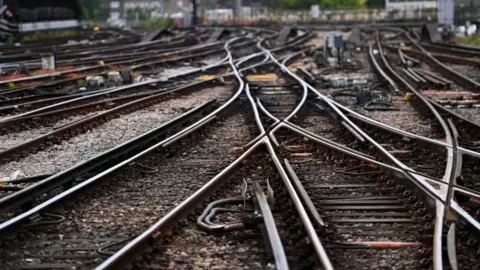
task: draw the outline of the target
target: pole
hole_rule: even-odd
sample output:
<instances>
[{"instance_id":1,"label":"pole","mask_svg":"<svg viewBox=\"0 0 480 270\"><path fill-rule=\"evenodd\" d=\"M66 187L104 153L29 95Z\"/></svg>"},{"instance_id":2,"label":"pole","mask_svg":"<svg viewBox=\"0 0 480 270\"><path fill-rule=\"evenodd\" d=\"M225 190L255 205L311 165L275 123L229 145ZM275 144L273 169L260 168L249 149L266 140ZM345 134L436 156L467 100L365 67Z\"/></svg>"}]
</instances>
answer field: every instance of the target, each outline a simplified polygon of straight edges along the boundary
<instances>
[{"instance_id":1,"label":"pole","mask_svg":"<svg viewBox=\"0 0 480 270\"><path fill-rule=\"evenodd\" d=\"M196 0L191 0L192 6L192 25L196 25L197 23L197 4Z\"/></svg>"},{"instance_id":2,"label":"pole","mask_svg":"<svg viewBox=\"0 0 480 270\"><path fill-rule=\"evenodd\" d=\"M124 0L120 0L120 18L126 18L125 2Z\"/></svg>"}]
</instances>

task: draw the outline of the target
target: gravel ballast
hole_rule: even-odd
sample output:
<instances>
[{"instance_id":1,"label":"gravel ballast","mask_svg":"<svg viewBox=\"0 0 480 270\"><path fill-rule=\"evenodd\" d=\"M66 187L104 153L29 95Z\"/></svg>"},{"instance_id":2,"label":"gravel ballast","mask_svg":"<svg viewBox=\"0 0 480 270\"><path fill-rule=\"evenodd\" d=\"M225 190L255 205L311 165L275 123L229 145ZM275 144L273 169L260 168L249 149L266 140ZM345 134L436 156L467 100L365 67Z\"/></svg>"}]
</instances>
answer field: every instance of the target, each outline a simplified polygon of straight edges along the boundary
<instances>
[{"instance_id":1,"label":"gravel ballast","mask_svg":"<svg viewBox=\"0 0 480 270\"><path fill-rule=\"evenodd\" d=\"M51 263L61 263L82 269L92 268L106 258L95 251L102 246L128 239L140 233L193 193L213 177L222 168L234 160L240 153L234 149L244 146L254 137L249 134L250 126L243 124L245 120L242 114L234 114L225 120L212 123L198 139L172 150L170 155L158 154L127 167L122 173L94 189L90 189L76 201L58 212L66 221L47 227L33 227L20 233L15 237L0 244L0 265L11 266ZM5 248L10 245L16 248ZM238 194L237 188L234 194Z\"/></svg>"},{"instance_id":2,"label":"gravel ballast","mask_svg":"<svg viewBox=\"0 0 480 270\"><path fill-rule=\"evenodd\" d=\"M231 92L229 87L214 87L216 88L205 89L178 99L169 100L153 106L124 115L119 118L114 119L88 132L74 137L57 145L55 145L43 151L28 156L22 159L4 164L0 166L0 176L8 176L13 172L20 170L27 176L31 176L54 173L65 169L80 162L88 159L99 153L109 149L119 144L146 132L150 130L195 106L210 100L215 99L220 101L229 97Z\"/></svg>"},{"instance_id":3,"label":"gravel ballast","mask_svg":"<svg viewBox=\"0 0 480 270\"><path fill-rule=\"evenodd\" d=\"M28 130L16 133L5 134L0 136L0 150L8 149L25 142L48 133L58 128L79 120L90 116L99 113L97 112L90 112L92 113L76 115L61 120L57 122L53 125Z\"/></svg>"}]
</instances>

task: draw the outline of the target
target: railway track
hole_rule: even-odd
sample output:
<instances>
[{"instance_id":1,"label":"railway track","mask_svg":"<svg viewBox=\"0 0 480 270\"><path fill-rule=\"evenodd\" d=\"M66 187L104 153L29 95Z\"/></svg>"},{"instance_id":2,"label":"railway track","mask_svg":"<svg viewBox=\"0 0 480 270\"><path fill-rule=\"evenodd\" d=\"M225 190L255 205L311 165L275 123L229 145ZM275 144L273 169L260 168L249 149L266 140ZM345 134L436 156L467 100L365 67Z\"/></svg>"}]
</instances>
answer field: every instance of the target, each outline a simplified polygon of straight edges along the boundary
<instances>
[{"instance_id":1,"label":"railway track","mask_svg":"<svg viewBox=\"0 0 480 270\"><path fill-rule=\"evenodd\" d=\"M210 66L189 70L179 76L171 75L165 89L131 93L110 100L120 99L111 109L85 118L73 119L63 132L60 120L95 112L106 96L98 100L87 96L86 103L57 103L2 120L4 138L17 134L35 134L41 129L28 127L38 122L65 141L51 149L68 145L78 150L82 145L74 140L84 137L88 149L92 142L101 146L104 153L48 171L32 168L32 178L14 180L0 185L5 195L0 200L1 223L0 227L1 265L11 268L155 268L344 269L361 267L367 269L474 269L479 266L479 220L478 157L474 134L467 133L468 127L476 128L475 119L464 119L426 93L440 90L436 86L458 85L457 91L475 90L475 83L448 70L437 60L444 52L428 55L423 47L402 30L387 28L365 32L374 40L368 49L349 53L353 60L346 70L332 69L318 73L317 48L310 47L313 31L301 27L296 36L286 37L277 28L245 27L232 32L210 51L206 49L198 55L187 50L184 56L172 53L173 59L195 63L206 61ZM359 89L340 91L329 89L327 75L366 78L375 84L364 91L387 102L356 105ZM129 134L120 145L101 143L103 135L114 138L121 128L115 122L128 124L124 131ZM429 73L402 71L402 58L430 66ZM84 134L72 137L76 129L110 119L102 113L116 118ZM400 36L416 49L394 48ZM180 97L155 98L193 86ZM36 163L28 158L51 152L50 148L22 159L26 165ZM152 60L150 69L161 75L159 60ZM14 161L0 166L0 171L12 172ZM10 130L16 120L24 126L20 130ZM166 75L179 68L174 64L163 71ZM68 157L54 154L59 162L65 162ZM31 145L22 152L37 151L37 146ZM163 113L169 103L176 110ZM186 77L194 82L175 84ZM449 74L448 82L437 74ZM66 115L59 117L54 114L63 110ZM137 86L124 86L135 91ZM197 82L199 74L205 79Z\"/></svg>"},{"instance_id":2,"label":"railway track","mask_svg":"<svg viewBox=\"0 0 480 270\"><path fill-rule=\"evenodd\" d=\"M287 167L292 177L298 177L297 181L301 181L314 206L321 216L325 226L318 229L333 264L338 268L355 267L355 264L363 264L365 269L376 269L384 267L389 267L419 269L431 267L431 256L428 250L432 248L432 238L427 236L432 234L432 216L428 214L422 202L416 200L413 192L404 186L396 183L380 168L372 167L352 159L333 158L322 150L313 148L313 154L307 163L297 160L286 161ZM302 146L302 140L295 141Z\"/></svg>"},{"instance_id":3,"label":"railway track","mask_svg":"<svg viewBox=\"0 0 480 270\"><path fill-rule=\"evenodd\" d=\"M358 133L357 139L362 139L362 137L368 139L371 143L377 144L376 146L377 149L382 151L383 155L387 155L388 158L398 164L401 164L393 157L388 155L387 152L389 151L385 151L381 145L378 145L377 142L372 140L373 139L367 138L370 137L366 134L361 134L363 133L360 129L356 129L353 131L358 131ZM435 248L434 247L435 252L438 252L439 240L437 240L439 236L438 229L438 220L436 220L435 223L435 227L437 228L437 232L435 234L438 236L435 236L436 240L435 239L436 243L434 244ZM434 257L437 257L437 261L434 261L434 267L438 267L443 263L438 260L438 255L434 255ZM316 94L326 102L324 103L326 103L332 107L329 103L328 99L326 99L319 93ZM473 222L472 225L478 227L478 223ZM343 118L347 122L348 124L347 119ZM350 126L355 127L355 124ZM472 198L476 197L476 195L475 194ZM470 217L469 218L467 214L467 219L471 218ZM385 132L385 129L382 131ZM341 113L339 113L340 115L341 117ZM359 138L358 138L360 135L361 137ZM291 126L290 129L292 129ZM298 133L298 128L297 131Z\"/></svg>"},{"instance_id":4,"label":"railway track","mask_svg":"<svg viewBox=\"0 0 480 270\"><path fill-rule=\"evenodd\" d=\"M223 121L218 121L211 131L205 130L205 135L184 145L166 149L125 169L119 176L101 184L101 187L91 189L79 200L73 204L65 206L58 213L68 220L75 220L74 223L61 223L55 228L51 227L46 232L41 226L37 227L32 224L32 229L24 233L35 237L27 240L31 245L24 247L11 257L2 256L5 261L1 265L20 265L26 258L17 256L27 251L32 254L44 249L45 255L33 261L51 264L61 264L70 261L69 267L93 267L101 261L103 251L96 252L99 248L127 240L140 233L150 224L167 213L168 209L176 205L204 184L215 171L220 169L232 159L232 155L236 154L233 148L241 146L249 140L248 124L242 124L242 116L237 113L228 117ZM63 240L58 241L58 233L64 234ZM17 242L11 245L20 247L25 245ZM165 181L158 181L158 176L162 176ZM81 243L73 240L78 238L83 239ZM85 211L70 211L73 209L84 209ZM158 194L156 190L163 190L163 194ZM49 245L50 241L55 241L54 246ZM227 131L231 137L223 136ZM48 245L53 249L45 250ZM98 238L116 238L102 240ZM86 249L97 246L89 251ZM197 146L193 147L187 147L193 144ZM115 222L117 226L110 226ZM85 234L79 236L80 231ZM154 204L156 208L151 209Z\"/></svg>"}]
</instances>

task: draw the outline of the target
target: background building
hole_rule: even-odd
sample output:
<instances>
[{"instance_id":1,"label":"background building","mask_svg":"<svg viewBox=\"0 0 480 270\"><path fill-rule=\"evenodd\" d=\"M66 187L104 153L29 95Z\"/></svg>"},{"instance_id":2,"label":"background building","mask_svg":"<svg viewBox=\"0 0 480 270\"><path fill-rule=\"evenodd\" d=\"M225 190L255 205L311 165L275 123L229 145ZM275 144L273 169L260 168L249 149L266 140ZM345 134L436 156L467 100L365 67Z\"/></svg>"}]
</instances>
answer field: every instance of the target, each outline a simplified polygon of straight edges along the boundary
<instances>
[{"instance_id":1,"label":"background building","mask_svg":"<svg viewBox=\"0 0 480 270\"><path fill-rule=\"evenodd\" d=\"M385 0L385 8L388 10L405 10L422 9L437 8L437 1L435 0L411 1L413 0Z\"/></svg>"}]
</instances>

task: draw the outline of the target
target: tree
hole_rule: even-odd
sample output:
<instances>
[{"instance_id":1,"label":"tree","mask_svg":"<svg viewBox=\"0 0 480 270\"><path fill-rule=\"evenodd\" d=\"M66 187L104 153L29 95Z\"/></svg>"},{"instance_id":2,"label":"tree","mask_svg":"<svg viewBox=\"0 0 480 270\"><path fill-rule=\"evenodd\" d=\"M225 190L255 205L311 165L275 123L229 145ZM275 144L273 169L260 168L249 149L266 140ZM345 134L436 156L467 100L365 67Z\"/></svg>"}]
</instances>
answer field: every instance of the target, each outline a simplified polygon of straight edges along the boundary
<instances>
[{"instance_id":1,"label":"tree","mask_svg":"<svg viewBox=\"0 0 480 270\"><path fill-rule=\"evenodd\" d=\"M135 21L137 18L137 13L138 15L138 20L141 21L145 21L150 18L150 10L141 8L140 7L136 7L136 8L127 10L127 20L130 21Z\"/></svg>"},{"instance_id":2,"label":"tree","mask_svg":"<svg viewBox=\"0 0 480 270\"><path fill-rule=\"evenodd\" d=\"M366 6L369 8L385 8L385 1L383 0L367 0L366 2Z\"/></svg>"},{"instance_id":3,"label":"tree","mask_svg":"<svg viewBox=\"0 0 480 270\"><path fill-rule=\"evenodd\" d=\"M109 11L110 12L108 7L103 6L100 0L79 0L83 13L83 18L87 20L104 20L108 19L109 15Z\"/></svg>"},{"instance_id":4,"label":"tree","mask_svg":"<svg viewBox=\"0 0 480 270\"><path fill-rule=\"evenodd\" d=\"M302 10L309 9L311 5L317 4L323 9L357 9L365 7L365 0L279 0L279 5L281 9L295 9Z\"/></svg>"},{"instance_id":5,"label":"tree","mask_svg":"<svg viewBox=\"0 0 480 270\"><path fill-rule=\"evenodd\" d=\"M271 8L276 9L274 8L278 8L279 4L279 0L261 0L260 2L263 7Z\"/></svg>"}]
</instances>

